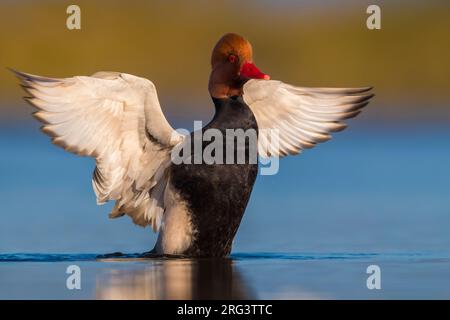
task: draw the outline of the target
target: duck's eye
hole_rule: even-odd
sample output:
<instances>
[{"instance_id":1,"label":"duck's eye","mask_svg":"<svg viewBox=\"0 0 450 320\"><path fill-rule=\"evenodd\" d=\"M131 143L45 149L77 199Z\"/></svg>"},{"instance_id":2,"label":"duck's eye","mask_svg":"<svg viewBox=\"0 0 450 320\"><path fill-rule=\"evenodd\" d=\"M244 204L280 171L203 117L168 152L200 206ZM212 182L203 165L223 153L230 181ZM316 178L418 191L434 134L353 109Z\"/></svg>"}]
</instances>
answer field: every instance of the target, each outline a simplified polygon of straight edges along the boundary
<instances>
[{"instance_id":1,"label":"duck's eye","mask_svg":"<svg viewBox=\"0 0 450 320\"><path fill-rule=\"evenodd\" d=\"M231 55L228 56L228 60L230 63L234 63L238 60L237 59L236 55L231 54Z\"/></svg>"}]
</instances>

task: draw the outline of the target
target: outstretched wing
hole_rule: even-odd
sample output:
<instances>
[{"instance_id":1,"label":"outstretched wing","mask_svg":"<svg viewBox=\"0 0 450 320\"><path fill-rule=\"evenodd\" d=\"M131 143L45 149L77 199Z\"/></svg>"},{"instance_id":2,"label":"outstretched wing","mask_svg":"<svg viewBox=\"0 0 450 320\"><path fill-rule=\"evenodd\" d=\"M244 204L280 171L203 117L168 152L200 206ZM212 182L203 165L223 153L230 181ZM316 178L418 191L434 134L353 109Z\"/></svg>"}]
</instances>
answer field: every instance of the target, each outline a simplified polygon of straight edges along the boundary
<instances>
[{"instance_id":1,"label":"outstretched wing","mask_svg":"<svg viewBox=\"0 0 450 320\"><path fill-rule=\"evenodd\" d=\"M319 88L297 87L274 80L261 80L251 79L243 87L243 99L253 112L258 125L258 152L262 157L281 156L300 153L302 150L314 147L318 143L331 139L331 133L342 130L347 126L341 121L354 117L360 113L362 108L367 105L373 94L369 93L372 87L358 88Z\"/></svg>"},{"instance_id":2,"label":"outstretched wing","mask_svg":"<svg viewBox=\"0 0 450 320\"><path fill-rule=\"evenodd\" d=\"M101 72L90 76L79 76L61 79L41 77L19 72L15 72L22 82L25 89L32 97L25 98L39 110L33 115L44 124L41 131L52 137L52 142L66 150L82 156L90 156L96 159L96 167L93 174L93 185L97 198L97 203L102 204L109 200L115 200L116 204L110 215L112 218L128 214L136 224L143 226L150 224L154 230L158 229L164 210L164 192L168 180L166 169L170 162L170 150L183 139L168 123L162 112L153 83L146 79L123 73Z\"/></svg>"}]
</instances>

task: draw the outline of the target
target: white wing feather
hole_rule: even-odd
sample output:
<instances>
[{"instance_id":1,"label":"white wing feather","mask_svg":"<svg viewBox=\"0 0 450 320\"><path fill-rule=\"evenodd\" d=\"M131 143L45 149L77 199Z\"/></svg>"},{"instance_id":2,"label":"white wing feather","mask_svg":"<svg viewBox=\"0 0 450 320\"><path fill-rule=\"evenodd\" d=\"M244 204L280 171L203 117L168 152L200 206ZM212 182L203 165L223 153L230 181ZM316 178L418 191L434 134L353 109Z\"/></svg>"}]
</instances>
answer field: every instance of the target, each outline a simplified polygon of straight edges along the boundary
<instances>
[{"instance_id":1,"label":"white wing feather","mask_svg":"<svg viewBox=\"0 0 450 320\"><path fill-rule=\"evenodd\" d=\"M253 112L258 125L258 151L261 157L281 156L297 154L305 149L314 147L318 143L331 139L331 133L343 130L346 126L342 121L356 116L374 95L367 92L371 90L371 87L359 88L317 88L297 87L274 80L259 80L251 79L243 87L243 99Z\"/></svg>"},{"instance_id":2,"label":"white wing feather","mask_svg":"<svg viewBox=\"0 0 450 320\"><path fill-rule=\"evenodd\" d=\"M92 184L97 197L97 203L102 204L109 200L116 200L116 205L109 216L113 218L128 214L136 224L143 226L150 225L157 231L164 211L163 195L168 180L166 169L170 163L170 150L184 138L175 132L167 121L162 112L153 83L146 79L123 73L103 72L96 73L92 77L82 76L60 79L41 77L14 71L21 80L26 91L32 96L26 99L39 110L33 115L44 124L42 130L51 137L54 143L73 153L84 156L90 156L96 159L96 167L93 174Z\"/></svg>"}]
</instances>

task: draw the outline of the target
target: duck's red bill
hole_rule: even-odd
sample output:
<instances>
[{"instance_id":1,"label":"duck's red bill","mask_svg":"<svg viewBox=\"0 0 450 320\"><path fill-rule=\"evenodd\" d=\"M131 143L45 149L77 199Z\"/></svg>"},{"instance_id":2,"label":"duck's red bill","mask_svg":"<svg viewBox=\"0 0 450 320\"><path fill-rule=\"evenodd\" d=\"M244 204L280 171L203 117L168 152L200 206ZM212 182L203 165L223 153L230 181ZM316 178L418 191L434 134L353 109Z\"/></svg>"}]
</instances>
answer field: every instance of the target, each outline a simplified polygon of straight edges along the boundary
<instances>
[{"instance_id":1,"label":"duck's red bill","mask_svg":"<svg viewBox=\"0 0 450 320\"><path fill-rule=\"evenodd\" d=\"M241 76L252 79L262 79L269 80L270 76L260 71L256 66L256 65L250 62L247 62L242 65L240 72Z\"/></svg>"}]
</instances>

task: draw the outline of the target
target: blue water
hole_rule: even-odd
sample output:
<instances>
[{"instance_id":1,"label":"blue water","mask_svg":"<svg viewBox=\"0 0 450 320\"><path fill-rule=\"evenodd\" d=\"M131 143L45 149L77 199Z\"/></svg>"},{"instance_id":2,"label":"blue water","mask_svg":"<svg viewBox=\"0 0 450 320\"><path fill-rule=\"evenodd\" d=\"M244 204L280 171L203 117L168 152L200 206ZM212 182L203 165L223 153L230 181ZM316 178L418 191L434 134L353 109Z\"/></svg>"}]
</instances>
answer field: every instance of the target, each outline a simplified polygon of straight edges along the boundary
<instances>
[{"instance_id":1,"label":"blue water","mask_svg":"<svg viewBox=\"0 0 450 320\"><path fill-rule=\"evenodd\" d=\"M278 175L259 177L233 247L233 255L218 267L220 271L239 280L240 296L260 298L450 298L450 232L450 128L443 125L406 125L366 124L362 122L335 136L333 140L299 156L282 159ZM236 297L225 289L197 291L193 289L206 280L201 273L211 274L217 266L198 267L196 261L163 259L145 260L132 258L96 260L96 255L112 252L139 253L151 249L156 237L150 230L134 226L126 217L110 221L107 216L112 204L97 207L90 182L94 163L91 159L77 157L51 145L48 138L39 132L34 122L2 124L0 131L0 298L104 298L119 297L170 298L178 290L170 291L172 278L186 286L186 297L201 297L209 293L213 297L224 293ZM65 268L70 264L79 264L84 272L84 289L75 292L65 289ZM366 267L371 264L381 265L383 277L382 290L367 290L366 285ZM150 279L142 284L138 279Z\"/></svg>"},{"instance_id":2,"label":"blue water","mask_svg":"<svg viewBox=\"0 0 450 320\"><path fill-rule=\"evenodd\" d=\"M206 299L216 298L223 299L442 299L450 297L450 255L412 253L404 254L354 253L267 253L236 253L225 259L184 259L164 258L142 259L129 255L121 257L105 259L96 259L96 254L0 254L0 299ZM365 271L369 265L378 265L381 271L381 290L368 290L366 283L368 275ZM81 271L81 288L77 290L68 290L66 286L67 267L77 265Z\"/></svg>"}]
</instances>

